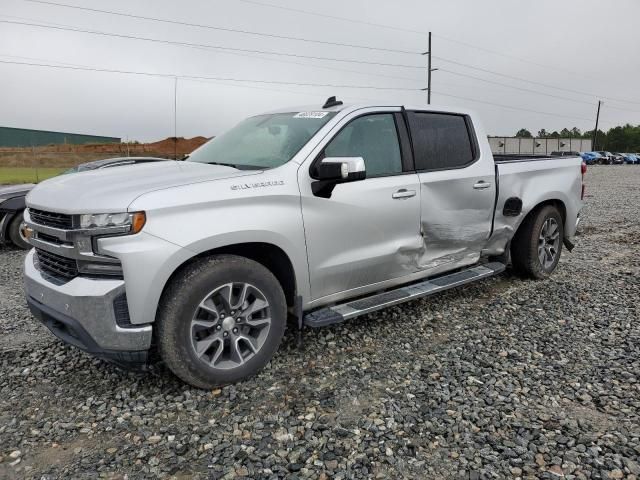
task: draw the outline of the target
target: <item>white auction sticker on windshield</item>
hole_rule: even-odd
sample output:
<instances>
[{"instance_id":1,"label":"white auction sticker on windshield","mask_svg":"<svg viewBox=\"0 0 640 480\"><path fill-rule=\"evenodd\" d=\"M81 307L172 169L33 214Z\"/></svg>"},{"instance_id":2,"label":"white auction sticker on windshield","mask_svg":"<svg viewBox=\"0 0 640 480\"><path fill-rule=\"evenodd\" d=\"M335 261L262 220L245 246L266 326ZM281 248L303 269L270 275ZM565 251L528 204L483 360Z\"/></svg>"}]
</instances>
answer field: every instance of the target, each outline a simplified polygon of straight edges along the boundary
<instances>
[{"instance_id":1,"label":"white auction sticker on windshield","mask_svg":"<svg viewBox=\"0 0 640 480\"><path fill-rule=\"evenodd\" d=\"M318 111L312 111L310 112L300 112L293 116L295 118L316 119L323 118L330 112Z\"/></svg>"}]
</instances>

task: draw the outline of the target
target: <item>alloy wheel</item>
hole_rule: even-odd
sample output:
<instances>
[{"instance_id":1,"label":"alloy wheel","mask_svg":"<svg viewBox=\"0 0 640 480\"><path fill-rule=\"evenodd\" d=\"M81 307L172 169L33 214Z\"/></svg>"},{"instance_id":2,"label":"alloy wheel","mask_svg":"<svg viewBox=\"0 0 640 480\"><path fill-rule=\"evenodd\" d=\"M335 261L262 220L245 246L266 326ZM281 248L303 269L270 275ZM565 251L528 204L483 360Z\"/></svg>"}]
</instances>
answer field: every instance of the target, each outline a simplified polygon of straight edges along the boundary
<instances>
[{"instance_id":1,"label":"alloy wheel","mask_svg":"<svg viewBox=\"0 0 640 480\"><path fill-rule=\"evenodd\" d=\"M538 255L540 263L544 269L549 269L555 262L559 252L560 240L560 231L558 223L555 218L547 218L543 225L539 236L538 249Z\"/></svg>"},{"instance_id":2,"label":"alloy wheel","mask_svg":"<svg viewBox=\"0 0 640 480\"><path fill-rule=\"evenodd\" d=\"M255 286L245 282L236 282L223 285L217 288L202 300L196 310L191 321L191 344L196 356L210 367L216 369L231 369L242 365L258 353L264 344L271 326L270 307L265 295Z\"/></svg>"}]
</instances>

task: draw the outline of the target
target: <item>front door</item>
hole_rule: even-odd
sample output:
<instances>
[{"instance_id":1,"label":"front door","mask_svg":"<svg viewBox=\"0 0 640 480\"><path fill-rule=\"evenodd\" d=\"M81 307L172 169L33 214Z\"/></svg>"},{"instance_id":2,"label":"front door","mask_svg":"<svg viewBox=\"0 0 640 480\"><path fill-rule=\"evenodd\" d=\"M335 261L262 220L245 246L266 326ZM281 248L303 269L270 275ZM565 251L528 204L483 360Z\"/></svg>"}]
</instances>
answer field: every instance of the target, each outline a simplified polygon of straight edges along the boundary
<instances>
[{"instance_id":1,"label":"front door","mask_svg":"<svg viewBox=\"0 0 640 480\"><path fill-rule=\"evenodd\" d=\"M495 165L489 153L481 151L470 118L466 116L439 112L407 112L414 148L415 162L419 177L421 193L421 227L424 240L424 249L419 267L429 275L476 263L490 235L496 194L495 175Z\"/></svg>"},{"instance_id":2,"label":"front door","mask_svg":"<svg viewBox=\"0 0 640 480\"><path fill-rule=\"evenodd\" d=\"M326 143L318 157L363 157L367 179L336 185L329 199L314 196L309 187L310 179L304 165L299 176L302 196L302 208L307 244L312 300L316 301L340 293L369 290L382 282L417 272L415 254L421 248L420 226L420 188L418 175L411 171L408 148L401 149L397 128L405 128L397 114L376 112L345 119L340 129Z\"/></svg>"}]
</instances>

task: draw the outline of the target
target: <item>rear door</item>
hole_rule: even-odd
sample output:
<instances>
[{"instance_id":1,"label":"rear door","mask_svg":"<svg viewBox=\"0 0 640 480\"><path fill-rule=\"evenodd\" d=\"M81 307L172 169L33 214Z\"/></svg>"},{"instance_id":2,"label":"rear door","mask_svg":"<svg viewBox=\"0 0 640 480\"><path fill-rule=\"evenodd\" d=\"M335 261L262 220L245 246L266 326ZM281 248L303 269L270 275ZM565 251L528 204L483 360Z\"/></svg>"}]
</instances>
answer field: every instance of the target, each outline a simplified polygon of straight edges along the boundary
<instances>
[{"instance_id":1,"label":"rear door","mask_svg":"<svg viewBox=\"0 0 640 480\"><path fill-rule=\"evenodd\" d=\"M480 254L490 236L496 192L494 163L491 156L481 152L470 116L439 112L411 111L407 113L414 148L415 162L419 178L421 194L421 230L424 241L424 253L420 261L420 268L435 273L475 263L479 260Z\"/></svg>"}]
</instances>

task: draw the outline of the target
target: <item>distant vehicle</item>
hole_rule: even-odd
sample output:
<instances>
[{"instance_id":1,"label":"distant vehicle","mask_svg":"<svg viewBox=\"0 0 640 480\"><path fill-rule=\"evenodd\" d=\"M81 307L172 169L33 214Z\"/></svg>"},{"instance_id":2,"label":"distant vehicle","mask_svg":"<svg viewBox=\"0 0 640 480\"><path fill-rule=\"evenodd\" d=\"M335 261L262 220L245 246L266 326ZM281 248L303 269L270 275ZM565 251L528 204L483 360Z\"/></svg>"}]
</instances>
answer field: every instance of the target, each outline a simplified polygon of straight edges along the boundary
<instances>
[{"instance_id":1,"label":"distant vehicle","mask_svg":"<svg viewBox=\"0 0 640 480\"><path fill-rule=\"evenodd\" d=\"M614 162L614 154L610 152L606 151L598 151L595 153L598 153L601 157L600 161L597 163L604 164L613 164Z\"/></svg>"},{"instance_id":2,"label":"distant vehicle","mask_svg":"<svg viewBox=\"0 0 640 480\"><path fill-rule=\"evenodd\" d=\"M5 187L0 187L0 244L7 243L11 243L20 248L25 249L31 248L21 231L20 226L23 221L23 214L25 207L25 200L26 196L35 185L33 184L24 184ZM65 174L74 173L120 166L162 161L166 159L151 157L119 157L83 163L62 173Z\"/></svg>"},{"instance_id":3,"label":"distant vehicle","mask_svg":"<svg viewBox=\"0 0 640 480\"><path fill-rule=\"evenodd\" d=\"M640 164L640 157L638 154L626 153L622 153L621 155L623 158L623 162L626 164Z\"/></svg>"},{"instance_id":4,"label":"distant vehicle","mask_svg":"<svg viewBox=\"0 0 640 480\"><path fill-rule=\"evenodd\" d=\"M613 164L620 165L624 163L623 153L613 153L611 159L611 163Z\"/></svg>"},{"instance_id":5,"label":"distant vehicle","mask_svg":"<svg viewBox=\"0 0 640 480\"><path fill-rule=\"evenodd\" d=\"M582 155L578 151L574 151L555 151L551 153L551 156L564 156L577 157Z\"/></svg>"},{"instance_id":6,"label":"distant vehicle","mask_svg":"<svg viewBox=\"0 0 640 480\"><path fill-rule=\"evenodd\" d=\"M21 248L26 249L30 248L30 246L21 234L20 227L23 221L23 212L25 208L25 197L36 184L23 184L0 187L0 244L7 242L12 243Z\"/></svg>"},{"instance_id":7,"label":"distant vehicle","mask_svg":"<svg viewBox=\"0 0 640 480\"><path fill-rule=\"evenodd\" d=\"M600 154L596 152L581 152L580 155L584 161L587 165L592 165L598 163L600 163L601 158L602 158Z\"/></svg>"}]
</instances>

